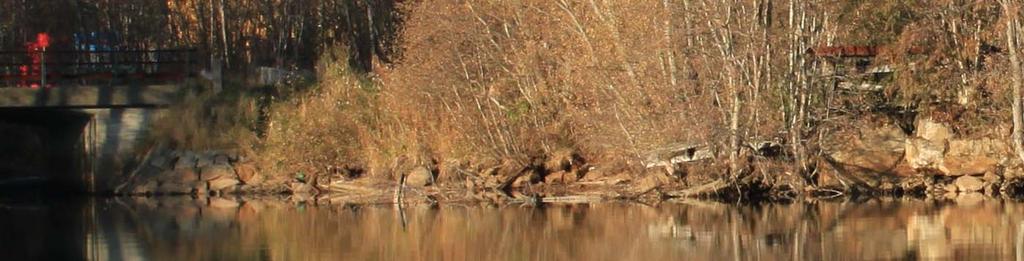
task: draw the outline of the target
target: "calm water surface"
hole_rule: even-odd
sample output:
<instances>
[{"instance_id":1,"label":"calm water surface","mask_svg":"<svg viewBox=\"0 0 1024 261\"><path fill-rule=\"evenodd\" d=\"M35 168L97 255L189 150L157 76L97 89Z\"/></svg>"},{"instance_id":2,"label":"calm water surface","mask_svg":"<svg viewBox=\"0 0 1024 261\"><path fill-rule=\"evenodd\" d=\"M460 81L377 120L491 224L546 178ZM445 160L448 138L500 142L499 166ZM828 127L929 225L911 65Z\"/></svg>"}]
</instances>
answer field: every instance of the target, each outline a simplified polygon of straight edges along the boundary
<instances>
[{"instance_id":1,"label":"calm water surface","mask_svg":"<svg viewBox=\"0 0 1024 261\"><path fill-rule=\"evenodd\" d=\"M785 204L741 205L694 201L665 203L654 206L634 203L611 203L534 206L508 206L444 204L437 206L408 206L400 209L392 205L345 206L298 203L283 199L258 199L169 197L161 198L105 198L70 200L24 200L0 199L0 260L425 260L865 260L932 259L1021 260L1024 256L1024 204L990 199L964 198L957 200L914 200L820 201Z\"/></svg>"}]
</instances>

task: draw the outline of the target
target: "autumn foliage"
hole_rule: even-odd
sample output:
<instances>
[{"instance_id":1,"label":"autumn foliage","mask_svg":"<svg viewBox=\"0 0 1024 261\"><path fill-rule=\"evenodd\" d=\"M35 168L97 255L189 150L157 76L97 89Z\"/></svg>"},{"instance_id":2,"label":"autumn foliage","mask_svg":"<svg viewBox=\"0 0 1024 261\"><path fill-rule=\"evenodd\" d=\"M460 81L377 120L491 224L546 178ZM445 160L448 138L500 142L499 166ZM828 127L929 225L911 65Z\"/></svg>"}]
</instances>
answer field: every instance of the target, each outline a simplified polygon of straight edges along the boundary
<instances>
[{"instance_id":1,"label":"autumn foliage","mask_svg":"<svg viewBox=\"0 0 1024 261\"><path fill-rule=\"evenodd\" d=\"M674 143L703 143L717 148L719 156L736 162L748 145L760 141L782 142L789 152L784 160L798 173L813 172L811 160L820 150L819 142L868 118L899 122L899 117L885 115L885 107L919 111L974 111L952 121L967 134L976 132L971 126L979 122L1006 122L993 108L1006 105L997 65L1006 61L992 46L1001 46L998 5L981 1L772 1L620 1L590 0L458 1L441 0L406 3L399 8L405 21L400 32L400 60L378 64L370 75L361 75L338 65L343 55L328 55L320 64L321 83L311 92L281 104L272 117L265 147L276 170L326 171L331 166L357 164L386 175L402 164L434 164L447 161L475 163L538 157L560 150L574 150L598 165L616 162L639 166L645 152ZM808 49L842 45L881 46L875 64L890 64L897 71L882 93L852 94L836 88L836 80L820 75L824 61Z\"/></svg>"}]
</instances>

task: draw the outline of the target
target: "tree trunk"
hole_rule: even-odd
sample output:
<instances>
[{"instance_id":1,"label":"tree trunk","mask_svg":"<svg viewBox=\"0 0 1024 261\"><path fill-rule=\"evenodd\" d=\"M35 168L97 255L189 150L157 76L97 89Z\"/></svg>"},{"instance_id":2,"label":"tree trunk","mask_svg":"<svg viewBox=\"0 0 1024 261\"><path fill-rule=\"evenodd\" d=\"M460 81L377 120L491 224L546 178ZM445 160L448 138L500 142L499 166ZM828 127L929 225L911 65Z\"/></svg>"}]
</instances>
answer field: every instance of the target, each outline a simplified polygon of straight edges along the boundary
<instances>
[{"instance_id":1,"label":"tree trunk","mask_svg":"<svg viewBox=\"0 0 1024 261\"><path fill-rule=\"evenodd\" d=\"M225 1L221 0L219 6L220 25L222 48L222 53L221 53L225 66L230 67L228 56L228 42L226 30L226 19L224 11Z\"/></svg>"},{"instance_id":2,"label":"tree trunk","mask_svg":"<svg viewBox=\"0 0 1024 261\"><path fill-rule=\"evenodd\" d=\"M741 135L739 127L739 121L741 106L740 92L739 87L735 84L730 84L732 88L732 109L730 119L730 174L731 180L736 180L740 178L740 167L739 163L740 151Z\"/></svg>"},{"instance_id":3,"label":"tree trunk","mask_svg":"<svg viewBox=\"0 0 1024 261\"><path fill-rule=\"evenodd\" d=\"M1013 121L1012 142L1015 151L1019 159L1024 160L1024 147L1022 147L1022 138L1024 138L1024 123L1022 118L1021 87L1022 83L1021 74L1022 72L1017 48L1018 34L1018 6L1016 0L1003 0L1002 3L1007 22L1006 31L1008 52L1010 57L1011 69L1012 91L1013 95L1012 100L1012 117Z\"/></svg>"},{"instance_id":4,"label":"tree trunk","mask_svg":"<svg viewBox=\"0 0 1024 261\"><path fill-rule=\"evenodd\" d=\"M208 21L209 25L207 27L208 38L206 42L209 49L208 52L209 54L210 64L212 67L217 59L216 45L215 26L215 16L214 0L208 0Z\"/></svg>"},{"instance_id":5,"label":"tree trunk","mask_svg":"<svg viewBox=\"0 0 1024 261\"><path fill-rule=\"evenodd\" d=\"M665 10L664 33L664 39L666 42L666 50L667 60L669 71L669 76L671 86L676 86L677 82L676 74L677 70L675 59L675 54L672 38L672 23L673 13L671 7L670 0L663 0L662 4Z\"/></svg>"}]
</instances>

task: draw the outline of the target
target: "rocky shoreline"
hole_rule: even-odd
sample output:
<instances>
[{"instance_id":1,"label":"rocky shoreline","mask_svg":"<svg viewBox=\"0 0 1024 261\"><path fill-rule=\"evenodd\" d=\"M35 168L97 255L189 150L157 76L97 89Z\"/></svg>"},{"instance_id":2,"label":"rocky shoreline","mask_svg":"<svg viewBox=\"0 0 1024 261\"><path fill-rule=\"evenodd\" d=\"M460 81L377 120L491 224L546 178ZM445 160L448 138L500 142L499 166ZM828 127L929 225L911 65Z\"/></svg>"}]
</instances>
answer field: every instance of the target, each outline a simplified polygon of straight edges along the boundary
<instances>
[{"instance_id":1,"label":"rocky shoreline","mask_svg":"<svg viewBox=\"0 0 1024 261\"><path fill-rule=\"evenodd\" d=\"M884 125L861 128L823 147L824 155L815 164L815 180L808 181L790 174L780 145L767 142L744 150L747 159L743 175L733 179L708 174L722 171L714 149L707 145L674 145L648 153L641 168L631 168L615 164L590 164L575 151L566 150L528 159L506 159L499 162L472 162L446 161L425 165L410 165L398 158L390 169L392 178L359 176L362 170L342 169L326 174L275 175L261 172L254 156L233 150L200 152L157 148L149 153L141 166L114 193L134 196L165 195L290 194L301 199L356 203L481 201L537 203L542 202L583 202L607 200L661 200L671 198L770 198L908 195L955 199L962 197L1013 195L1020 183L1015 173L1020 173L1021 165L1015 162L1008 145L997 138L958 138L950 127L927 118L918 120L910 134L896 126Z\"/></svg>"},{"instance_id":2,"label":"rocky shoreline","mask_svg":"<svg viewBox=\"0 0 1024 261\"><path fill-rule=\"evenodd\" d=\"M917 119L913 126L914 131L909 134L897 126L885 125L862 128L849 135L842 141L826 145L822 171L819 176L819 185L834 187L855 187L863 189L890 190L895 189L932 195L941 195L953 193L983 193L990 196L1011 193L1022 171L1019 160L1015 159L1005 138L988 136L974 137L961 137L948 125L929 118ZM1005 126L994 126L993 133L999 133L1001 128L1008 130Z\"/></svg>"},{"instance_id":3,"label":"rocky shoreline","mask_svg":"<svg viewBox=\"0 0 1024 261\"><path fill-rule=\"evenodd\" d=\"M153 195L183 195L187 194L206 195L273 192L273 186L266 182L266 177L257 171L256 165L251 156L243 155L236 150L218 151L204 151L198 152L186 150L173 150L158 147L149 152L138 168L126 180L116 187L113 194L138 196Z\"/></svg>"}]
</instances>

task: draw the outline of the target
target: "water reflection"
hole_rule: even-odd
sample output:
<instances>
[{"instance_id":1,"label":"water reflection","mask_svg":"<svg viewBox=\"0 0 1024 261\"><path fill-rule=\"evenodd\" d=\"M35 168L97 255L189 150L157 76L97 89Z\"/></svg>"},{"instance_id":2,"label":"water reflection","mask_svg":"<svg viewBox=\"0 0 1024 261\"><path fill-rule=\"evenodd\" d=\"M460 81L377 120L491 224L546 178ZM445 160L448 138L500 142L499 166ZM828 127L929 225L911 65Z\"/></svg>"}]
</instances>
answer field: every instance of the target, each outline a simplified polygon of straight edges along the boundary
<instances>
[{"instance_id":1,"label":"water reflection","mask_svg":"<svg viewBox=\"0 0 1024 261\"><path fill-rule=\"evenodd\" d=\"M1024 253L1024 204L997 200L964 200L960 201L881 199L858 202L845 201L743 206L697 201L672 202L653 206L631 203L605 203L538 207L444 204L440 206L407 206L400 211L392 205L345 206L298 203L280 199L258 199L169 197L165 198L120 198L34 203L0 201L0 260L75 259L104 260L545 260L723 260L830 260L925 259L1020 260Z\"/></svg>"}]
</instances>

